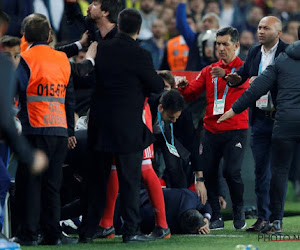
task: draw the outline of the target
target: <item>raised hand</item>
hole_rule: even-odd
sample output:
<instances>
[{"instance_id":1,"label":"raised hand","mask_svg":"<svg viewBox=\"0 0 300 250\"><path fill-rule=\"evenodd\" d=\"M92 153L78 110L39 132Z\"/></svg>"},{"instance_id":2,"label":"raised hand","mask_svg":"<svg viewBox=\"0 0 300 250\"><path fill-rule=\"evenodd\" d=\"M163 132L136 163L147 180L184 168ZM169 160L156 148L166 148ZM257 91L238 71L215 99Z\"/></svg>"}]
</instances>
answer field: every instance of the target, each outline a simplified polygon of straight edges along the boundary
<instances>
[{"instance_id":1,"label":"raised hand","mask_svg":"<svg viewBox=\"0 0 300 250\"><path fill-rule=\"evenodd\" d=\"M235 73L231 73L226 76L225 75L225 79L229 82L233 84L237 84L241 82L242 79L241 76L240 77L237 73L233 72Z\"/></svg>"}]
</instances>

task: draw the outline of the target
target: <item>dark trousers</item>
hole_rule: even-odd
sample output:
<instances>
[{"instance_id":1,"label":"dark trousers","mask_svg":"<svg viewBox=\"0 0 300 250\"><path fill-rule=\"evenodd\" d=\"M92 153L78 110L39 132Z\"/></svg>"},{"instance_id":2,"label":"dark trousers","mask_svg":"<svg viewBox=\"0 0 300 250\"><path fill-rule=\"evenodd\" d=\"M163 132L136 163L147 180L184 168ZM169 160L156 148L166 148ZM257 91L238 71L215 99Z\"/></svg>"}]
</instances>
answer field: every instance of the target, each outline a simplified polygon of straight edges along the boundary
<instances>
[{"instance_id":1,"label":"dark trousers","mask_svg":"<svg viewBox=\"0 0 300 250\"><path fill-rule=\"evenodd\" d=\"M37 232L40 228L44 238L51 240L56 239L61 237L61 231L59 226L60 214L60 191L62 179L62 166L64 162L67 151L67 138L55 136L31 135L26 137L33 147L43 150L47 154L49 161L49 167L45 172L39 175L33 175L28 167L21 164L18 167L16 174L16 201L19 226L17 236L24 240L37 240Z\"/></svg>"},{"instance_id":2,"label":"dark trousers","mask_svg":"<svg viewBox=\"0 0 300 250\"><path fill-rule=\"evenodd\" d=\"M221 216L220 211L220 207L218 199L218 172L220 161L223 157L223 174L228 185L233 206L233 209L243 206L243 197L244 187L241 175L241 169L246 145L247 135L247 130L235 130L229 131L219 134L214 134L206 130L205 129L203 141L203 151L201 155L201 160L203 165L206 188L207 188L208 200L212 208L213 213L212 220L216 219Z\"/></svg>"},{"instance_id":3,"label":"dark trousers","mask_svg":"<svg viewBox=\"0 0 300 250\"><path fill-rule=\"evenodd\" d=\"M190 180L188 172L189 172L189 159L183 159L181 156L180 158L170 153L167 147L164 139L162 135L158 135L160 136L156 136L157 141L154 144L154 149L156 153L161 153L163 159L164 165L162 166L161 162L156 159L155 163L153 167L157 174L157 175L161 177L161 173L163 173L162 176L166 181L167 187L172 188L188 188L188 184ZM165 166L165 170L160 168ZM180 148L177 148L179 152ZM181 149L183 147L181 144Z\"/></svg>"},{"instance_id":4,"label":"dark trousers","mask_svg":"<svg viewBox=\"0 0 300 250\"><path fill-rule=\"evenodd\" d=\"M138 233L140 219L139 210L140 200L139 196L141 180L141 168L143 152L141 149L141 151L132 153L111 153L96 151L91 152L91 159L93 164L90 164L87 177L87 200L81 201L88 206L83 211L83 223L79 233L83 236L92 237L96 230L104 210L105 205L108 179L110 173L113 157L115 160L118 175L120 199L122 210L122 217L124 220L124 235L134 235Z\"/></svg>"},{"instance_id":5,"label":"dark trousers","mask_svg":"<svg viewBox=\"0 0 300 250\"><path fill-rule=\"evenodd\" d=\"M270 158L271 160L271 142L273 126L273 121L270 117L264 116L265 117L255 118L253 122L251 134L251 141L250 143L254 159L255 165L255 189L257 205L258 217L263 220L269 220L270 213L269 206L270 198L269 194L271 175Z\"/></svg>"},{"instance_id":6,"label":"dark trousers","mask_svg":"<svg viewBox=\"0 0 300 250\"><path fill-rule=\"evenodd\" d=\"M269 207L271 212L270 219L271 222L275 220L282 220L283 216L285 198L289 172L294 155L295 149L297 145L300 141L300 138L292 138L276 137L272 137L272 148L271 169L272 179L271 177L270 192L270 205Z\"/></svg>"},{"instance_id":7,"label":"dark trousers","mask_svg":"<svg viewBox=\"0 0 300 250\"><path fill-rule=\"evenodd\" d=\"M4 209L5 201L10 185L11 178L7 170L9 159L10 151L8 146L4 143L0 142L0 231L1 233L3 224L4 216Z\"/></svg>"}]
</instances>

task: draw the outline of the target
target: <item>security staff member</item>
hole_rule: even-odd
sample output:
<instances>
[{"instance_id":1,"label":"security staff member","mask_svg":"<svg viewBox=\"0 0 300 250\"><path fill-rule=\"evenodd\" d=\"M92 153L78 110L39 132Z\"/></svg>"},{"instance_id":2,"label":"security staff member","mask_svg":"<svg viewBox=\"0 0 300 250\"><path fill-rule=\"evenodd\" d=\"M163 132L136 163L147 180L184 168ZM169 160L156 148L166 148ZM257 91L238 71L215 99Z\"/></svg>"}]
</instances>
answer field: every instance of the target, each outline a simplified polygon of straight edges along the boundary
<instances>
[{"instance_id":1,"label":"security staff member","mask_svg":"<svg viewBox=\"0 0 300 250\"><path fill-rule=\"evenodd\" d=\"M41 229L43 236L42 244L56 245L73 242L62 237L59 225L60 213L60 189L62 178L62 167L67 150L68 136L74 136L74 119L72 92L72 87L69 82L71 69L68 59L64 53L56 51L48 46L48 42L51 35L50 28L48 21L43 18L36 17L29 20L25 27L25 37L29 45L29 49L22 53L20 65L18 69L19 79L19 97L21 108L19 115L23 128L23 133L34 147L44 150L49 158L49 167L46 172L38 176L34 176L25 168L21 164L18 169L16 175L16 195L19 219L20 219L17 236L12 239L22 245L37 245L37 230Z\"/></svg>"},{"instance_id":2,"label":"security staff member","mask_svg":"<svg viewBox=\"0 0 300 250\"><path fill-rule=\"evenodd\" d=\"M164 70L181 71L185 70L186 65L187 63L189 52L189 48L185 41L183 37L179 35L169 40L166 47L160 68L160 69Z\"/></svg>"}]
</instances>

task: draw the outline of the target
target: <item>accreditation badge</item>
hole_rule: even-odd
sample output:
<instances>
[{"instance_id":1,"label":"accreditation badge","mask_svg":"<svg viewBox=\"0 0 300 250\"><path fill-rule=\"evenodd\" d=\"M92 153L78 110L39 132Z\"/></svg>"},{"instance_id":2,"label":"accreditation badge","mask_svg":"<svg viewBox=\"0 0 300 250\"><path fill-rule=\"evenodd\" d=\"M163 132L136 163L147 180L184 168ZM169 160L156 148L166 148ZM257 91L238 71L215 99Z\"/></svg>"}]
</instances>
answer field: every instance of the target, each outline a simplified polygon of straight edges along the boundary
<instances>
[{"instance_id":1,"label":"accreditation badge","mask_svg":"<svg viewBox=\"0 0 300 250\"><path fill-rule=\"evenodd\" d=\"M213 114L213 115L217 115L224 114L225 104L225 99L218 99L214 101Z\"/></svg>"},{"instance_id":2,"label":"accreditation badge","mask_svg":"<svg viewBox=\"0 0 300 250\"><path fill-rule=\"evenodd\" d=\"M267 108L268 106L268 92L267 94L260 97L256 102L256 107L259 108Z\"/></svg>"},{"instance_id":3,"label":"accreditation badge","mask_svg":"<svg viewBox=\"0 0 300 250\"><path fill-rule=\"evenodd\" d=\"M180 157L180 156L175 146L172 145L167 142L166 141L166 145L168 149L171 154L177 156L175 157Z\"/></svg>"}]
</instances>

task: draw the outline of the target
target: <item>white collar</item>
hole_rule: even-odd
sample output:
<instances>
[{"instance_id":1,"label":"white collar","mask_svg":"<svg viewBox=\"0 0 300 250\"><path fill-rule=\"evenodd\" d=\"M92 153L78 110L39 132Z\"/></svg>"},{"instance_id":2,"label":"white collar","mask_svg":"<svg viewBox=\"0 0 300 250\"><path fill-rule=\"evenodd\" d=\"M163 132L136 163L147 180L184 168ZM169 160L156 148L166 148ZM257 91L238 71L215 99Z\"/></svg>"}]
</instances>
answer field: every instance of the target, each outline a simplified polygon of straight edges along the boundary
<instances>
[{"instance_id":1,"label":"white collar","mask_svg":"<svg viewBox=\"0 0 300 250\"><path fill-rule=\"evenodd\" d=\"M264 51L264 47L262 44L261 49L262 54L270 54L275 53L276 50L278 46L279 42L279 39L278 42L267 52Z\"/></svg>"}]
</instances>

